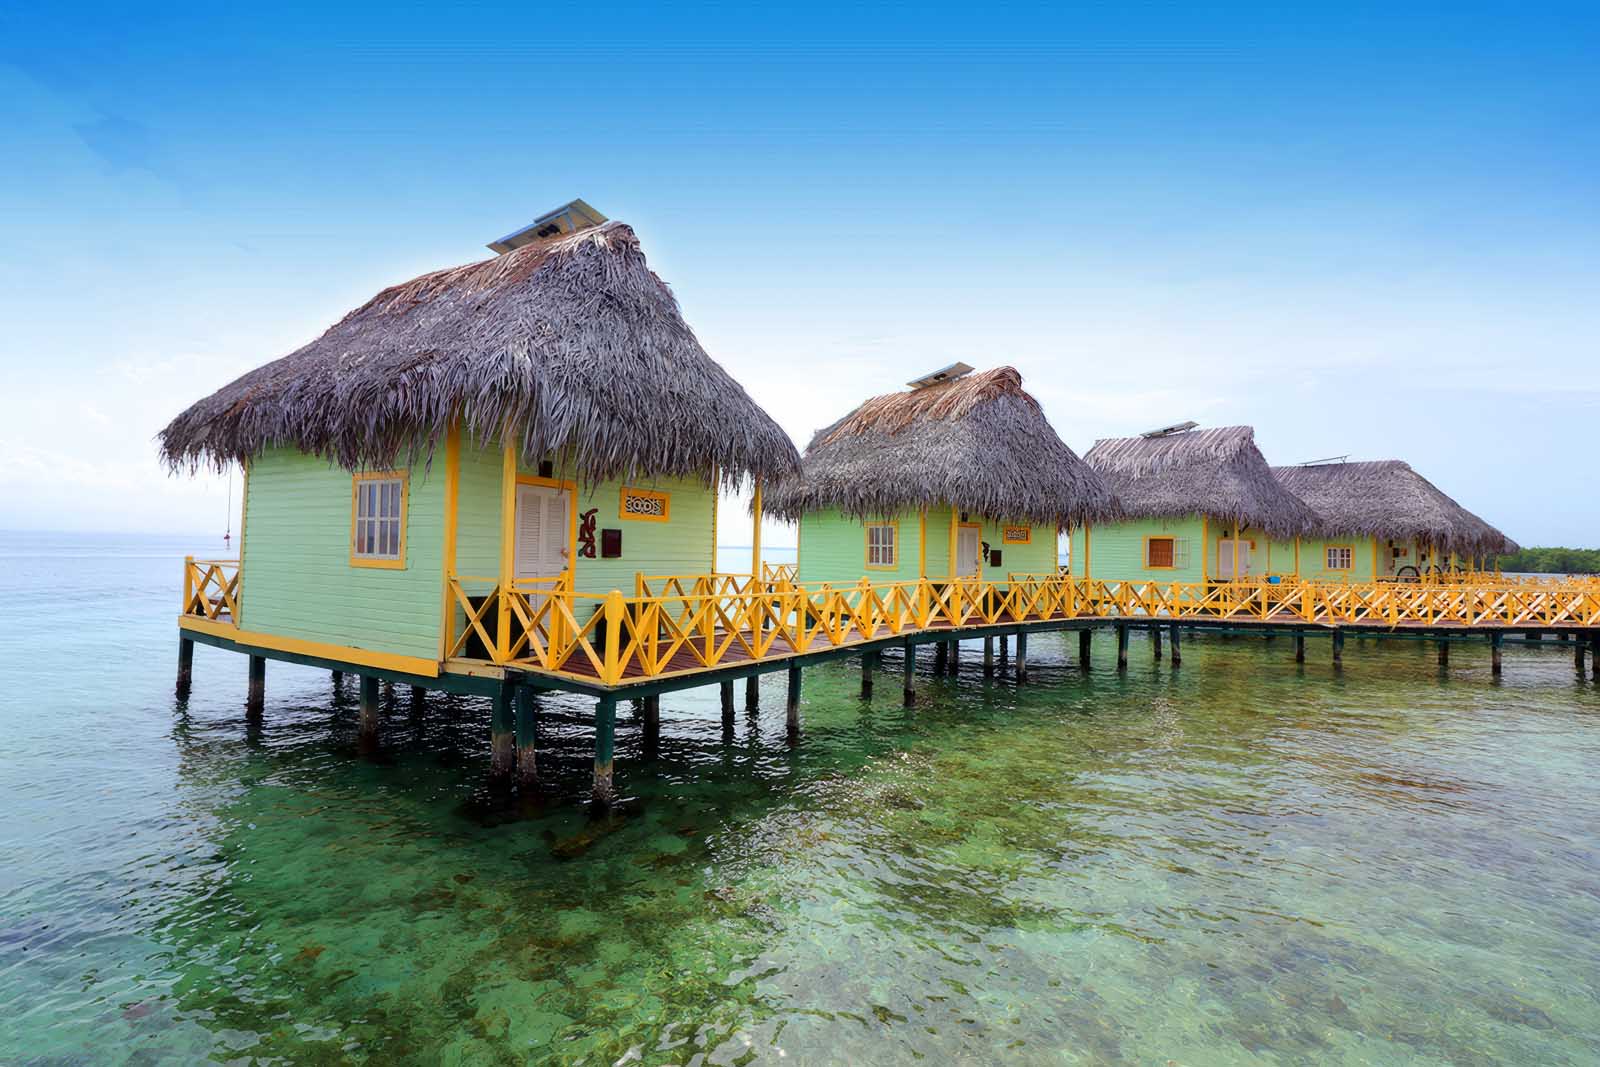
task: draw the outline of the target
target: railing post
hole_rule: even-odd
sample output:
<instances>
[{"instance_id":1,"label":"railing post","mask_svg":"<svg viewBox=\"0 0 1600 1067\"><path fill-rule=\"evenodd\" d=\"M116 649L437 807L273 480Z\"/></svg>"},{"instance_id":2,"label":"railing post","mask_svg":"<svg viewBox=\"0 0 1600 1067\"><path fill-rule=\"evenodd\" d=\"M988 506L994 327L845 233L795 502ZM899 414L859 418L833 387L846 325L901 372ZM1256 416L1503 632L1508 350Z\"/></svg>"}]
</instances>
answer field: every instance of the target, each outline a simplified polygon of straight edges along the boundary
<instances>
[{"instance_id":1,"label":"railing post","mask_svg":"<svg viewBox=\"0 0 1600 1067\"><path fill-rule=\"evenodd\" d=\"M193 580L194 564L194 558L191 554L185 557L183 572L183 597L180 612L182 614L189 614L194 594Z\"/></svg>"},{"instance_id":2,"label":"railing post","mask_svg":"<svg viewBox=\"0 0 1600 1067\"><path fill-rule=\"evenodd\" d=\"M626 608L621 592L614 589L608 593L603 606L603 619L605 627L605 646L603 650L603 664L602 681L609 686L617 685L622 676L624 663L622 657ZM612 703L614 715L614 697Z\"/></svg>"}]
</instances>

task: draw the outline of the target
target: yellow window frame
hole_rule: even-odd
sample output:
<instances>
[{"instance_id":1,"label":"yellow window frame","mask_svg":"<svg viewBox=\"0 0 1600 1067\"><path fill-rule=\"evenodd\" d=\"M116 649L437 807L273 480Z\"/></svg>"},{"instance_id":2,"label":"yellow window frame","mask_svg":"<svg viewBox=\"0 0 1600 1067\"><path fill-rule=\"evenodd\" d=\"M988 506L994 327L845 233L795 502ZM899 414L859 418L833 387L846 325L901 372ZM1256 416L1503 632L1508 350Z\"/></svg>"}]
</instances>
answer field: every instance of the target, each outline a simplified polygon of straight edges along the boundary
<instances>
[{"instance_id":1,"label":"yellow window frame","mask_svg":"<svg viewBox=\"0 0 1600 1067\"><path fill-rule=\"evenodd\" d=\"M1341 545L1329 544L1324 546L1324 569L1331 571L1350 571L1354 569L1355 555L1353 545ZM1331 561L1331 552L1340 551L1346 553L1347 563L1343 566L1334 565Z\"/></svg>"},{"instance_id":2,"label":"yellow window frame","mask_svg":"<svg viewBox=\"0 0 1600 1067\"><path fill-rule=\"evenodd\" d=\"M900 556L899 520L884 520L876 522L868 522L863 524L864 552L864 567L870 570L889 571L898 569ZM875 528L889 528L892 532L892 544L893 562L886 564L871 562L871 531Z\"/></svg>"},{"instance_id":3,"label":"yellow window frame","mask_svg":"<svg viewBox=\"0 0 1600 1067\"><path fill-rule=\"evenodd\" d=\"M1143 568L1147 570L1178 570L1176 563L1176 543L1178 539L1175 535L1164 534L1162 535L1146 535L1143 539L1142 560ZM1169 565L1157 565L1150 563L1150 543L1155 540L1164 540L1172 543L1171 558L1175 561Z\"/></svg>"},{"instance_id":4,"label":"yellow window frame","mask_svg":"<svg viewBox=\"0 0 1600 1067\"><path fill-rule=\"evenodd\" d=\"M1001 545L1029 545L1032 541L1032 527L1024 524L1001 524ZM1017 531L1021 531L1023 536L1017 537L1012 536Z\"/></svg>"},{"instance_id":5,"label":"yellow window frame","mask_svg":"<svg viewBox=\"0 0 1600 1067\"><path fill-rule=\"evenodd\" d=\"M402 570L407 568L407 538L409 495L409 472L402 470L356 472L352 474L350 518L348 545L350 567ZM398 522L399 540L396 557L392 559L357 555L356 536L360 489L363 482L399 480L401 497Z\"/></svg>"},{"instance_id":6,"label":"yellow window frame","mask_svg":"<svg viewBox=\"0 0 1600 1067\"><path fill-rule=\"evenodd\" d=\"M631 486L624 486L620 488L618 520L629 521L669 522L671 493L667 491ZM661 508L661 514L653 515L646 513L628 511L628 503L630 497L645 500L659 501Z\"/></svg>"}]
</instances>

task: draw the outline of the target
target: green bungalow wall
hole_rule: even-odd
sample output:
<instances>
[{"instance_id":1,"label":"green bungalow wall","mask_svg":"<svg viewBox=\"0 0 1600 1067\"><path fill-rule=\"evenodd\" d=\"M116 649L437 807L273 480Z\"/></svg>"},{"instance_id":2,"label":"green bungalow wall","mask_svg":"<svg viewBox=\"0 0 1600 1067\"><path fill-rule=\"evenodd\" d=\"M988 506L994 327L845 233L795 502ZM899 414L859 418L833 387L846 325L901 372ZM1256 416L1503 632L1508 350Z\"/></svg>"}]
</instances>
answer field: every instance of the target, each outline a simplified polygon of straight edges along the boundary
<instances>
[{"instance_id":1,"label":"green bungalow wall","mask_svg":"<svg viewBox=\"0 0 1600 1067\"><path fill-rule=\"evenodd\" d=\"M917 511L906 511L882 520L897 524L897 564L890 569L866 566L866 523L835 510L814 512L801 517L798 535L798 582L809 583L855 584L864 576L876 582L913 581L923 576L941 578L950 576L951 507L937 506L927 510L925 525ZM983 556L979 574L987 580L1004 581L1010 574L1055 573L1057 564L1057 537L1054 527L1002 521L974 516L968 520L980 527L979 540L1001 551L1001 566L994 566ZM1002 526L1030 525L1029 544L1002 544ZM926 546L921 535L926 526Z\"/></svg>"},{"instance_id":2,"label":"green bungalow wall","mask_svg":"<svg viewBox=\"0 0 1600 1067\"><path fill-rule=\"evenodd\" d=\"M394 569L351 565L352 473L292 449L273 449L254 459L249 470L241 570L241 628L309 641L429 659L437 659L443 586L445 470L442 448L431 463L408 471L404 566ZM627 485L670 493L670 519L664 522L620 518L622 482L610 481L575 489L577 513L595 509L597 558L575 558L574 588L580 593L602 595L614 588L632 596L636 574L702 574L714 569L716 498L714 489L693 480L636 479ZM464 440L461 447L455 573L480 580L464 582L470 594L488 592L498 575L501 548L502 452ZM599 530L622 530L622 555L614 559L598 559ZM525 467L518 474L533 476L536 470Z\"/></svg>"},{"instance_id":3,"label":"green bungalow wall","mask_svg":"<svg viewBox=\"0 0 1600 1067\"><path fill-rule=\"evenodd\" d=\"M1072 531L1070 556L1073 575L1111 581L1160 581L1196 583L1215 578L1224 571L1224 542L1231 538L1233 528L1221 520L1193 516L1140 519L1091 526L1088 535L1088 549L1084 547L1085 532L1081 527ZM1246 528L1240 531L1240 543L1254 542L1247 561L1241 560L1241 573L1248 576L1295 575L1294 541L1275 541L1260 530ZM1146 567L1146 540L1153 536L1171 536L1179 540L1179 566L1171 568ZM1231 548L1226 554L1231 565Z\"/></svg>"}]
</instances>

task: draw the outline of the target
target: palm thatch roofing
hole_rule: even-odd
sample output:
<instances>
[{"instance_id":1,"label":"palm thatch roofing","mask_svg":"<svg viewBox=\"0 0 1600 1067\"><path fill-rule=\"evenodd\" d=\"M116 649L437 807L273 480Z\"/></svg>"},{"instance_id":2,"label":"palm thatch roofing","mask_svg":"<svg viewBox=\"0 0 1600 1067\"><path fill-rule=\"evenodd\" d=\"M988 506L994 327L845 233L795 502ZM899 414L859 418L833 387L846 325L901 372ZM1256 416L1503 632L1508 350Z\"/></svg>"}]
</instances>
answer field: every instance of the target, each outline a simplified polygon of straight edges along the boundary
<instances>
[{"instance_id":1,"label":"palm thatch roofing","mask_svg":"<svg viewBox=\"0 0 1600 1067\"><path fill-rule=\"evenodd\" d=\"M1321 525L1313 510L1281 485L1256 445L1251 426L1235 426L1191 430L1159 436L1099 439L1084 457L1086 462L1105 477L1130 517L1162 519L1205 514L1241 528L1257 528L1276 538L1286 539L1316 531Z\"/></svg>"},{"instance_id":2,"label":"palm thatch roofing","mask_svg":"<svg viewBox=\"0 0 1600 1067\"><path fill-rule=\"evenodd\" d=\"M709 482L717 470L729 485L747 476L780 477L797 470L799 457L787 435L699 345L668 286L649 269L634 230L620 222L609 222L468 265L437 271L384 290L305 347L246 374L183 412L160 433L161 456L175 470L245 461L272 446L292 446L353 469L390 467L404 450L413 459L432 450L453 419L484 445L500 440L516 444L529 461L559 455L564 469L587 481L640 476L698 476Z\"/></svg>"},{"instance_id":3,"label":"palm thatch roofing","mask_svg":"<svg viewBox=\"0 0 1600 1067\"><path fill-rule=\"evenodd\" d=\"M1517 547L1505 535L1449 497L1402 460L1327 463L1272 468L1279 481L1318 512L1330 534L1360 536L1431 545L1440 550L1473 557L1515 552Z\"/></svg>"},{"instance_id":4,"label":"palm thatch roofing","mask_svg":"<svg viewBox=\"0 0 1600 1067\"><path fill-rule=\"evenodd\" d=\"M767 510L794 521L807 512L833 508L861 519L946 504L987 517L1056 525L1057 530L1119 515L1114 497L1103 482L1054 432L1036 400L1023 389L1020 374L1012 367L1001 367L930 386L875 397L815 435L804 455L801 475L772 485L764 494Z\"/></svg>"}]
</instances>

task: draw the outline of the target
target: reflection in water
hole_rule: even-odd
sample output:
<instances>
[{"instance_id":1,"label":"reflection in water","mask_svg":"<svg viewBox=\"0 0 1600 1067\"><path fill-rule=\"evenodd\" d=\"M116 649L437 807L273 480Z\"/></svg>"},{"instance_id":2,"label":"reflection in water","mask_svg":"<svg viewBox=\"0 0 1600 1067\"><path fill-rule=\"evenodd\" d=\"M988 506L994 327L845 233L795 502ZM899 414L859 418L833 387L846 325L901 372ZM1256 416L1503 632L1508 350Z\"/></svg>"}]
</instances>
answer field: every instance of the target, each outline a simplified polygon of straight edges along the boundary
<instances>
[{"instance_id":1,"label":"reflection in water","mask_svg":"<svg viewBox=\"0 0 1600 1067\"><path fill-rule=\"evenodd\" d=\"M1287 642L1189 639L1181 672L1158 668L1136 646L1128 675L1068 670L1066 640L1033 638L1033 685L985 679L974 655L956 682L924 676L914 710L887 684L868 706L848 665L808 670L803 740L786 743L781 674L769 677L759 714L737 713L727 738L715 689L663 697L659 741L646 753L643 715L622 714L617 748L621 810L599 821L586 814L591 734L584 702L546 696L540 707L542 794L506 809L484 787L489 709L472 699L385 693L383 752L361 757L351 681L336 695L325 673L271 666L264 724L246 724L243 661L202 648L187 704L170 700L167 560L128 591L127 645L110 653L118 680L39 682L55 664L8 655L5 671L27 670L33 706L5 705L5 859L0 865L0 1001L0 1059L112 1062L162 1058L514 1062L776 1062L1582 1062L1600 1037L1595 809L1600 699L1558 652L1511 649L1503 686L1465 649L1442 683L1425 645L1351 640L1340 675L1316 661L1297 669ZM38 567L21 567L0 603L24 603Z\"/></svg>"}]
</instances>

